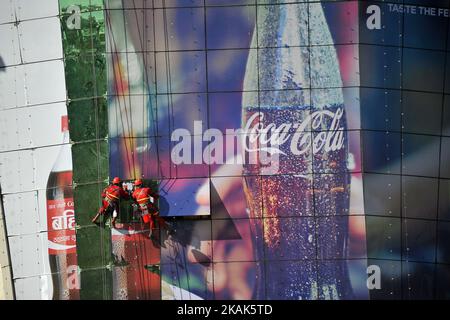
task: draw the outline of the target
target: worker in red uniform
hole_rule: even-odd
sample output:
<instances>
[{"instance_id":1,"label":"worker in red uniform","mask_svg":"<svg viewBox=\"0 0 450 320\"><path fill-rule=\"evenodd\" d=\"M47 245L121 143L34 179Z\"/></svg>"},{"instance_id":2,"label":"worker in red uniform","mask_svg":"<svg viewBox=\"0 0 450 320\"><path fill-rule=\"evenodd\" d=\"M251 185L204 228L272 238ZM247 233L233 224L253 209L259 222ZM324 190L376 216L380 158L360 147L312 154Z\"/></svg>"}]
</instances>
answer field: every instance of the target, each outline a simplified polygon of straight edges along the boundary
<instances>
[{"instance_id":1,"label":"worker in red uniform","mask_svg":"<svg viewBox=\"0 0 450 320\"><path fill-rule=\"evenodd\" d=\"M100 215L111 212L112 218L111 224L115 229L115 221L117 217L119 210L119 202L121 198L126 199L130 198L129 192L126 192L125 186L120 188L120 179L117 177L115 177L110 185L103 190L102 195L103 200L102 201L102 206L96 215L92 220L93 223L97 223L97 220Z\"/></svg>"},{"instance_id":2,"label":"worker in red uniform","mask_svg":"<svg viewBox=\"0 0 450 320\"><path fill-rule=\"evenodd\" d=\"M132 192L132 197L137 203L142 216L143 223L149 223L150 227L149 237L151 237L154 229L155 229L155 219L161 227L165 227L167 230L167 225L165 221L159 216L159 212L157 207L156 202L159 197L157 193L153 192L151 188L143 187L143 183L141 179L137 179L134 183L135 188L133 194Z\"/></svg>"}]
</instances>

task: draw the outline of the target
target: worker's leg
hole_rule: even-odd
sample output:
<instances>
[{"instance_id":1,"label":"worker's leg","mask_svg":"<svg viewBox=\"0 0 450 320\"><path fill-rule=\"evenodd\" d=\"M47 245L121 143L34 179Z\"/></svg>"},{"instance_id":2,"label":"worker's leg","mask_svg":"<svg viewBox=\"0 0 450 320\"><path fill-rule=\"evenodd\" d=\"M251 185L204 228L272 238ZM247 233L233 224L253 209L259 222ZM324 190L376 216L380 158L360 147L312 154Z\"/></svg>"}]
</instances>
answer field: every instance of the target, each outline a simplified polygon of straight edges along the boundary
<instances>
[{"instance_id":1,"label":"worker's leg","mask_svg":"<svg viewBox=\"0 0 450 320\"><path fill-rule=\"evenodd\" d=\"M157 208L153 206L149 208L149 211L152 217L152 219L157 221L160 228L168 228L168 226L164 219L159 216L159 212Z\"/></svg>"},{"instance_id":2,"label":"worker's leg","mask_svg":"<svg viewBox=\"0 0 450 320\"><path fill-rule=\"evenodd\" d=\"M93 219L92 220L93 223L96 223L99 216L104 214L105 213L107 208L108 208L109 204L107 201L103 200L102 201L102 207L100 207L97 213Z\"/></svg>"},{"instance_id":3,"label":"worker's leg","mask_svg":"<svg viewBox=\"0 0 450 320\"><path fill-rule=\"evenodd\" d=\"M155 228L156 228L155 221L152 215L147 211L146 210L146 214L148 214L149 220L149 237L151 237L153 233Z\"/></svg>"},{"instance_id":4,"label":"worker's leg","mask_svg":"<svg viewBox=\"0 0 450 320\"><path fill-rule=\"evenodd\" d=\"M112 205L111 216L112 214L111 226L114 228L116 228L116 226L115 222L117 218L118 212L118 207L117 203L114 202L113 207Z\"/></svg>"},{"instance_id":5,"label":"worker's leg","mask_svg":"<svg viewBox=\"0 0 450 320\"><path fill-rule=\"evenodd\" d=\"M168 226L167 223L165 221L162 217L160 217L158 212L157 212L151 216L155 219L156 219L156 220L161 228L166 228L167 230Z\"/></svg>"}]
</instances>

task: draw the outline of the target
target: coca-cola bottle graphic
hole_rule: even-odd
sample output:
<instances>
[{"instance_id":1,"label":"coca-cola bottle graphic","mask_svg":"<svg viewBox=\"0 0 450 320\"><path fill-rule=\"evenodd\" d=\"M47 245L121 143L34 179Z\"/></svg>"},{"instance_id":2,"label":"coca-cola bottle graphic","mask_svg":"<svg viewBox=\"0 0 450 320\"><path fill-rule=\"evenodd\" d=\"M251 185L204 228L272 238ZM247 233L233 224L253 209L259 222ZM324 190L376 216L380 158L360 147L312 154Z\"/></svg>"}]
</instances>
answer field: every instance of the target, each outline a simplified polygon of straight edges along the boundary
<instances>
[{"instance_id":1,"label":"coca-cola bottle graphic","mask_svg":"<svg viewBox=\"0 0 450 320\"><path fill-rule=\"evenodd\" d=\"M252 47L259 47L258 52L251 51L248 58L244 83L242 124L244 135L243 143L244 157L244 187L255 240L263 243L263 249L255 253L261 262L257 272L257 283L254 293L254 299L352 299L352 290L346 261L347 255L350 176L347 170L348 146L342 84L337 56L321 4L302 3L293 5L271 5L258 7L258 19L252 41ZM308 30L313 30L316 43L331 45L310 46L311 35Z\"/></svg>"},{"instance_id":2,"label":"coca-cola bottle graphic","mask_svg":"<svg viewBox=\"0 0 450 320\"><path fill-rule=\"evenodd\" d=\"M48 235L49 263L52 277L53 289L53 300L79 299L79 285L76 246L75 221L72 182L72 166L71 147L69 139L68 120L66 115L61 118L61 128L64 137L62 146L48 179L47 186L47 219Z\"/></svg>"}]
</instances>

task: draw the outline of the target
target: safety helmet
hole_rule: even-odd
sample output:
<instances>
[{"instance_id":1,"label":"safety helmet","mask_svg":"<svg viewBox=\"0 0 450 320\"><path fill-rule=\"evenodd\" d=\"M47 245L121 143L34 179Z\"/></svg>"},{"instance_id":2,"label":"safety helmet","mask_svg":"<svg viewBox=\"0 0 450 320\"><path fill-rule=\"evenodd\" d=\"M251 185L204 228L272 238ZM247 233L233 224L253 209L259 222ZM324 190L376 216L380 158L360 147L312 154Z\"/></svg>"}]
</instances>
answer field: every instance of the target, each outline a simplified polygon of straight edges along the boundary
<instances>
[{"instance_id":1,"label":"safety helmet","mask_svg":"<svg viewBox=\"0 0 450 320\"><path fill-rule=\"evenodd\" d=\"M120 182L120 178L118 177L114 177L113 182L112 180L113 184L119 184Z\"/></svg>"},{"instance_id":2,"label":"safety helmet","mask_svg":"<svg viewBox=\"0 0 450 320\"><path fill-rule=\"evenodd\" d=\"M141 186L142 184L142 180L140 179L136 179L134 183L135 186Z\"/></svg>"}]
</instances>

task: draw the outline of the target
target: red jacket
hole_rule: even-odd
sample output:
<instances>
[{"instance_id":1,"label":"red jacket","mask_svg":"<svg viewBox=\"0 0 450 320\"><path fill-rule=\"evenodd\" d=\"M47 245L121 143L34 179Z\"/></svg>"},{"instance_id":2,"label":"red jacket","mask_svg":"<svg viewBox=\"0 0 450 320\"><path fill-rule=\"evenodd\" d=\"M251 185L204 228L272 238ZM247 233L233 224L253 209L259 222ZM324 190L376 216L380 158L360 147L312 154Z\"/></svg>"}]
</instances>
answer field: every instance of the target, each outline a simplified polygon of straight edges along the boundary
<instances>
[{"instance_id":1,"label":"red jacket","mask_svg":"<svg viewBox=\"0 0 450 320\"><path fill-rule=\"evenodd\" d=\"M116 185L111 185L109 186L103 190L102 196L105 200L108 199L111 201L116 202L120 200L120 198L129 199L129 194L126 192L120 187Z\"/></svg>"},{"instance_id":2,"label":"red jacket","mask_svg":"<svg viewBox=\"0 0 450 320\"><path fill-rule=\"evenodd\" d=\"M138 188L133 192L132 196L138 203L139 204L146 204L150 202L150 203L155 204L156 200L157 200L158 196L157 194L153 192L151 188L146 187L144 188ZM153 201L151 201L151 196L153 199Z\"/></svg>"}]
</instances>

